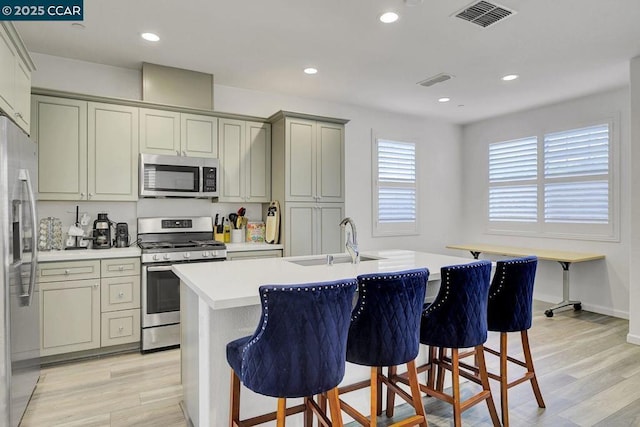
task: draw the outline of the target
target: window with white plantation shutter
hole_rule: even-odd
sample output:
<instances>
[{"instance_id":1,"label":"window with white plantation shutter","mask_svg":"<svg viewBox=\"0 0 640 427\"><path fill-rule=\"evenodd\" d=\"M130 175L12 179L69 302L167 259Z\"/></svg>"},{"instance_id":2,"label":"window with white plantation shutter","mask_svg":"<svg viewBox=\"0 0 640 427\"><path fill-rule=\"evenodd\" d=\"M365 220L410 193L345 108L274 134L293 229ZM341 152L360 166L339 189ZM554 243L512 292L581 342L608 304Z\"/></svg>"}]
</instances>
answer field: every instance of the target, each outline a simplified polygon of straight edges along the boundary
<instances>
[{"instance_id":1,"label":"window with white plantation shutter","mask_svg":"<svg viewBox=\"0 0 640 427\"><path fill-rule=\"evenodd\" d=\"M613 220L617 199L612 170L617 169L611 146L612 122L573 129L546 133L538 137L530 137L509 141L489 144L489 166L488 210L489 230L495 232L530 234L604 240L616 239L620 228Z\"/></svg>"},{"instance_id":2,"label":"window with white plantation shutter","mask_svg":"<svg viewBox=\"0 0 640 427\"><path fill-rule=\"evenodd\" d=\"M608 224L610 215L609 166L609 124L603 124L583 128L546 134L544 138L544 195L544 222Z\"/></svg>"},{"instance_id":3,"label":"window with white plantation shutter","mask_svg":"<svg viewBox=\"0 0 640 427\"><path fill-rule=\"evenodd\" d=\"M521 139L490 144L489 149L489 221L536 222L538 218L537 199L537 137L530 137Z\"/></svg>"},{"instance_id":4,"label":"window with white plantation shutter","mask_svg":"<svg viewBox=\"0 0 640 427\"><path fill-rule=\"evenodd\" d=\"M374 227L373 236L412 234L417 233L417 189L416 166L416 143L381 139L376 139L374 145L374 190L373 201Z\"/></svg>"}]
</instances>

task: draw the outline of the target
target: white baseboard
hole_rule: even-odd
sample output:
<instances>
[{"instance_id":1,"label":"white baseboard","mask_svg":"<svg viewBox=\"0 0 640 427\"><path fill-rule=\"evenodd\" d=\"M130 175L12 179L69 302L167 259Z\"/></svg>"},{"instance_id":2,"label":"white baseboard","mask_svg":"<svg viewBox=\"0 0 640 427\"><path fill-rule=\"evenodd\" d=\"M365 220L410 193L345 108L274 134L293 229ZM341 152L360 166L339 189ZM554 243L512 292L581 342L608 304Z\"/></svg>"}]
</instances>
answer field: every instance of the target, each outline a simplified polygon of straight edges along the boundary
<instances>
[{"instance_id":1,"label":"white baseboard","mask_svg":"<svg viewBox=\"0 0 640 427\"><path fill-rule=\"evenodd\" d=\"M627 342L631 344L640 345L640 336L638 335L631 334L629 333L626 338L627 338Z\"/></svg>"}]
</instances>

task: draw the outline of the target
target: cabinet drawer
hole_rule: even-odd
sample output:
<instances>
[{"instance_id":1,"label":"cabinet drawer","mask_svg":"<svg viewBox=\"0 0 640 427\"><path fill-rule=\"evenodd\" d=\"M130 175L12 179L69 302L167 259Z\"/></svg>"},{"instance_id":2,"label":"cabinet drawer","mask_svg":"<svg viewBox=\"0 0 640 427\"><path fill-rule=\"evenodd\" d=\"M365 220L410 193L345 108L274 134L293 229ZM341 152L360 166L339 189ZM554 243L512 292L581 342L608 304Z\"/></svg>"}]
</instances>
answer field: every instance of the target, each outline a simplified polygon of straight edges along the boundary
<instances>
[{"instance_id":1,"label":"cabinet drawer","mask_svg":"<svg viewBox=\"0 0 640 427\"><path fill-rule=\"evenodd\" d=\"M38 280L40 283L64 281L71 280L78 280L100 278L100 260L88 260L86 261L60 262L49 262L39 264L38 271Z\"/></svg>"},{"instance_id":2,"label":"cabinet drawer","mask_svg":"<svg viewBox=\"0 0 640 427\"><path fill-rule=\"evenodd\" d=\"M119 259L107 259L101 261L101 277L113 277L137 275L140 275L140 258L121 258Z\"/></svg>"},{"instance_id":3,"label":"cabinet drawer","mask_svg":"<svg viewBox=\"0 0 640 427\"><path fill-rule=\"evenodd\" d=\"M241 260L250 259L273 258L282 257L282 249L274 249L272 250L249 251L229 252L227 254L227 260Z\"/></svg>"},{"instance_id":4,"label":"cabinet drawer","mask_svg":"<svg viewBox=\"0 0 640 427\"><path fill-rule=\"evenodd\" d=\"M102 313L101 329L101 347L135 342L140 340L140 309L132 309L106 313Z\"/></svg>"},{"instance_id":5,"label":"cabinet drawer","mask_svg":"<svg viewBox=\"0 0 640 427\"><path fill-rule=\"evenodd\" d=\"M101 279L101 312L107 312L126 309L140 308L140 275L130 276L106 278Z\"/></svg>"}]
</instances>

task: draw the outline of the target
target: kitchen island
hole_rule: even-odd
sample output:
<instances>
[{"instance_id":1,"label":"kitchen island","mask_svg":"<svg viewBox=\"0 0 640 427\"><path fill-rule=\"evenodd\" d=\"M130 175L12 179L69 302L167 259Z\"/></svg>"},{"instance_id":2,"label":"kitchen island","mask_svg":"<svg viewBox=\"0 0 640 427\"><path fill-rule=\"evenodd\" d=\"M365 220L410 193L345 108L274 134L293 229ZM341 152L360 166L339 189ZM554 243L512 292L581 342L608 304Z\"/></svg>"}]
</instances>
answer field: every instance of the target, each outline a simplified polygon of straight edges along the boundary
<instances>
[{"instance_id":1,"label":"kitchen island","mask_svg":"<svg viewBox=\"0 0 640 427\"><path fill-rule=\"evenodd\" d=\"M440 267L448 265L470 263L470 259L435 254L401 250L363 252L360 264L351 264L344 253L333 255L333 264L328 266L326 256L277 258L227 262L176 264L171 267L181 281L181 355L184 408L192 425L202 427L228 425L230 369L226 361L226 344L230 341L253 333L258 324L261 312L258 289L262 284L295 284L353 278L361 274L398 271L424 267L430 270L429 285L437 285L440 280ZM258 395L243 387L242 394L241 417L245 418L276 410L275 399ZM343 385L366 378L370 375L368 368L348 363ZM350 404L367 413L369 389L351 393L346 397ZM302 415L287 421L289 426L302 426ZM418 359L425 360L425 353L423 348Z\"/></svg>"}]
</instances>

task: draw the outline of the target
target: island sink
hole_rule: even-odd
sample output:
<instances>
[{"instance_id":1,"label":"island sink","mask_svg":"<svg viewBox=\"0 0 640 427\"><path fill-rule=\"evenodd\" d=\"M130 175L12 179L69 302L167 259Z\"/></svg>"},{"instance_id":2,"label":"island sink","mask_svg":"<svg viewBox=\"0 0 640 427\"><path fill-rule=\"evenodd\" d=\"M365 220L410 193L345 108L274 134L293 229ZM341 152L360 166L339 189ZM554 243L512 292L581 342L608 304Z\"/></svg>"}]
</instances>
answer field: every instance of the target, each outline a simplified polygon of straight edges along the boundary
<instances>
[{"instance_id":1,"label":"island sink","mask_svg":"<svg viewBox=\"0 0 640 427\"><path fill-rule=\"evenodd\" d=\"M333 256L331 261L329 260L327 255L323 255L318 257L296 260L289 260L288 262L303 266L313 266L324 265L337 264L352 263L351 257L347 255L343 256ZM360 256L360 262L373 261L379 260L384 258L375 257L367 256Z\"/></svg>"}]
</instances>

